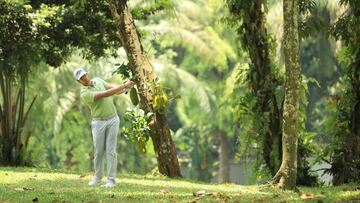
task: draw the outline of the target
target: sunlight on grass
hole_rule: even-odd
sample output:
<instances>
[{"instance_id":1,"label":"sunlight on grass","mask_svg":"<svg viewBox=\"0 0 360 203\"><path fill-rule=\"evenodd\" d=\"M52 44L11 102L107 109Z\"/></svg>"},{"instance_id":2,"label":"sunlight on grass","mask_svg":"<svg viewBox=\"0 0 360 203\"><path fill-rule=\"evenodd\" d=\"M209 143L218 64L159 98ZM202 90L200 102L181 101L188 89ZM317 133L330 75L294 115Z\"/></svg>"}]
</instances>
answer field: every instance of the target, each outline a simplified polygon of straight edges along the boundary
<instances>
[{"instance_id":1,"label":"sunlight on grass","mask_svg":"<svg viewBox=\"0 0 360 203\"><path fill-rule=\"evenodd\" d=\"M108 202L152 202L156 201L169 202L189 202L194 201L199 202L224 202L228 200L242 202L300 202L304 201L303 197L310 197L314 200L320 200L324 202L334 202L349 201L360 197L360 192L357 185L349 185L338 187L308 188L309 187L300 188L303 195L287 191L284 192L272 187L260 185L245 186L232 184L220 184L206 183L180 179L171 179L164 177L132 175L126 174L119 174L117 180L117 186L113 188L109 189L98 187L91 187L86 184L93 176L89 173L82 174L74 172L39 169L13 168L0 168L0 202L30 202L36 198L41 202L63 201L80 202L97 202L101 201Z\"/></svg>"}]
</instances>

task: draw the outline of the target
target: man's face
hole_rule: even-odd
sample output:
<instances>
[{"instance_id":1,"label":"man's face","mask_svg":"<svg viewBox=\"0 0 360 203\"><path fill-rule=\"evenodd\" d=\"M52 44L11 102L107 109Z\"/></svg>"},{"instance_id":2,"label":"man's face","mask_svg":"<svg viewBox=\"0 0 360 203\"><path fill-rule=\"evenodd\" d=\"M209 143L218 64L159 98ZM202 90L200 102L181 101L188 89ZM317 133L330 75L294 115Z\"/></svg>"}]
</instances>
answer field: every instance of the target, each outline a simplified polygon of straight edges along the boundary
<instances>
[{"instance_id":1,"label":"man's face","mask_svg":"<svg viewBox=\"0 0 360 203\"><path fill-rule=\"evenodd\" d=\"M78 81L80 83L85 86L91 85L90 84L90 80L87 73L83 75Z\"/></svg>"}]
</instances>

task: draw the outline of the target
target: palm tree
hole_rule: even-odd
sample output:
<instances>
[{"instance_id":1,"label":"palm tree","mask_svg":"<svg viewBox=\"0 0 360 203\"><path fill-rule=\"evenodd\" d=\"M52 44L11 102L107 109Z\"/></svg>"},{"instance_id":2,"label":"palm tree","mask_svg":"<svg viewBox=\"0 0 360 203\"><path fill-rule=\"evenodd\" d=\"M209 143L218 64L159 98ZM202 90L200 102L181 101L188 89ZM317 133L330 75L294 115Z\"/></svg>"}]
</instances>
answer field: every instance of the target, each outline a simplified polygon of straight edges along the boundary
<instances>
[{"instance_id":1,"label":"palm tree","mask_svg":"<svg viewBox=\"0 0 360 203\"><path fill-rule=\"evenodd\" d=\"M187 0L174 3L177 12L175 14L176 18L171 19L167 19L163 16L158 16L156 24L148 24L143 26L147 31L158 34L157 38L163 48L173 51L179 55L173 57L173 62L180 67L178 68L167 67L162 70L170 73L172 81L183 80L188 82L177 84L188 92L195 91L191 93L183 93L186 95L182 100L176 102L177 113L185 128L187 129L195 124L206 123L212 126L212 130L208 133L220 141L219 153L220 157L219 178L220 182L228 182L229 180L229 143L229 138L235 134L233 127L227 128L225 122L229 123L229 117L233 111L229 105L225 105L227 98L223 97L224 93L228 88L223 85L224 80L231 74L232 69L234 69L237 56L230 37L232 32L225 32L225 26L219 23L220 16L215 15L220 12L223 3L220 1L212 1L218 4L210 7L208 1L193 1ZM212 121L208 120L209 114L219 119ZM196 84L194 89L188 85ZM205 135L202 139L206 139L210 136ZM191 101L198 101L197 105ZM177 77L185 77L181 80ZM217 110L221 107L222 111Z\"/></svg>"}]
</instances>

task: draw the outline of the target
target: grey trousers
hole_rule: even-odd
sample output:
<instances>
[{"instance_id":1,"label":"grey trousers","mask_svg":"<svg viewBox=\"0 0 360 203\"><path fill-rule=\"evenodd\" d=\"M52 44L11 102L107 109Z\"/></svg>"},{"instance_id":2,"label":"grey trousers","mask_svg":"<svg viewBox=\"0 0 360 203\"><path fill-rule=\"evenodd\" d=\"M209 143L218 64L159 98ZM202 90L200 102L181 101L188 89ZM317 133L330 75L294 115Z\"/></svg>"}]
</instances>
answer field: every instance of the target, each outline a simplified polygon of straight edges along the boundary
<instances>
[{"instance_id":1,"label":"grey trousers","mask_svg":"<svg viewBox=\"0 0 360 203\"><path fill-rule=\"evenodd\" d=\"M117 142L117 137L120 121L119 117L116 114L115 116L106 120L93 120L91 123L93 140L94 148L94 162L95 178L99 180L103 178L104 172L104 157L106 154L108 180L115 181L117 170L117 154L116 150Z\"/></svg>"}]
</instances>

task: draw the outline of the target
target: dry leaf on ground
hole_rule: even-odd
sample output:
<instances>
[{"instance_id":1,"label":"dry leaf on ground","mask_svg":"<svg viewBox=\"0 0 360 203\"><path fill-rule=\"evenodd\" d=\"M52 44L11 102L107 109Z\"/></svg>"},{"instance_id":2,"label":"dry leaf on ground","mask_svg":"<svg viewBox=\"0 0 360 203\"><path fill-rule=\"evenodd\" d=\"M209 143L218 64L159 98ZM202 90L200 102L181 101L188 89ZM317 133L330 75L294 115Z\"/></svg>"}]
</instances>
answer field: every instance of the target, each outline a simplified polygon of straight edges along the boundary
<instances>
[{"instance_id":1,"label":"dry leaf on ground","mask_svg":"<svg viewBox=\"0 0 360 203\"><path fill-rule=\"evenodd\" d=\"M301 194L300 198L305 199L310 199L318 197L320 195L316 195L311 193L304 193L302 194Z\"/></svg>"},{"instance_id":2,"label":"dry leaf on ground","mask_svg":"<svg viewBox=\"0 0 360 203\"><path fill-rule=\"evenodd\" d=\"M205 190L203 190L201 191L193 192L193 196L200 197L205 196L206 193Z\"/></svg>"},{"instance_id":3,"label":"dry leaf on ground","mask_svg":"<svg viewBox=\"0 0 360 203\"><path fill-rule=\"evenodd\" d=\"M162 195L168 195L172 193L164 189L161 189L160 192Z\"/></svg>"}]
</instances>

